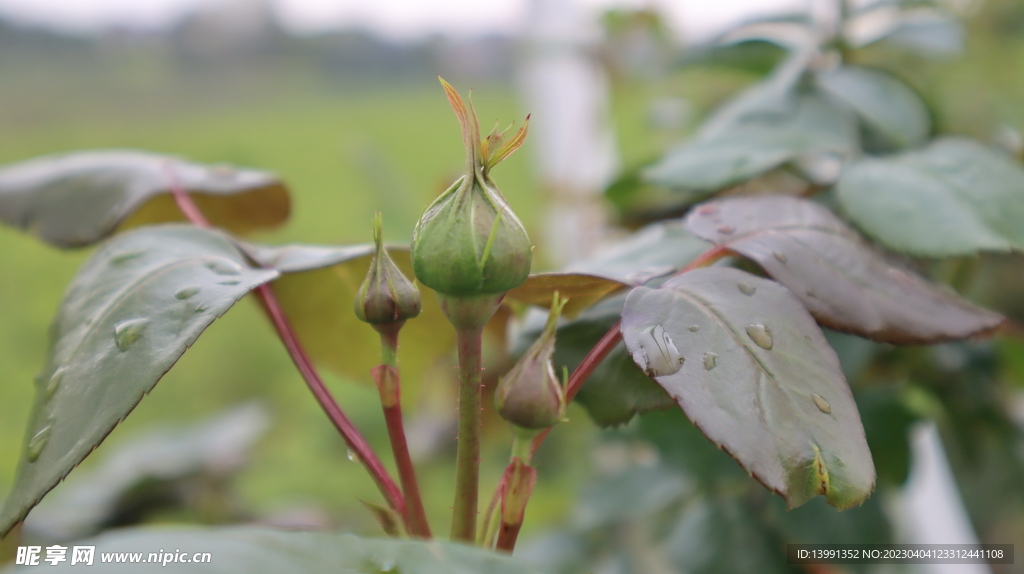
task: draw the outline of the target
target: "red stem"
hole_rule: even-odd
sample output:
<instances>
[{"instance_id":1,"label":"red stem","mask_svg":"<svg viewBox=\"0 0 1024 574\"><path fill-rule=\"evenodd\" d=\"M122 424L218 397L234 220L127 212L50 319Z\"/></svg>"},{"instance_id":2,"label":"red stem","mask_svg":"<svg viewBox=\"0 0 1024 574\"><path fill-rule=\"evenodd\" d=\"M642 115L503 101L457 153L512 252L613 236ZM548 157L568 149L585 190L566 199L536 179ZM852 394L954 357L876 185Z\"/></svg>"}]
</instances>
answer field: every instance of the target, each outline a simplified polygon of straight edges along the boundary
<instances>
[{"instance_id":1,"label":"red stem","mask_svg":"<svg viewBox=\"0 0 1024 574\"><path fill-rule=\"evenodd\" d=\"M404 497L368 443L343 412L326 387L299 341L270 286L266 284L256 287L255 291L298 370L325 412L351 449L367 469L391 508L400 513L403 517L407 516ZM179 183L172 171L167 169L171 183L171 191L177 205L190 222L200 227L208 228L212 226Z\"/></svg>"}]
</instances>

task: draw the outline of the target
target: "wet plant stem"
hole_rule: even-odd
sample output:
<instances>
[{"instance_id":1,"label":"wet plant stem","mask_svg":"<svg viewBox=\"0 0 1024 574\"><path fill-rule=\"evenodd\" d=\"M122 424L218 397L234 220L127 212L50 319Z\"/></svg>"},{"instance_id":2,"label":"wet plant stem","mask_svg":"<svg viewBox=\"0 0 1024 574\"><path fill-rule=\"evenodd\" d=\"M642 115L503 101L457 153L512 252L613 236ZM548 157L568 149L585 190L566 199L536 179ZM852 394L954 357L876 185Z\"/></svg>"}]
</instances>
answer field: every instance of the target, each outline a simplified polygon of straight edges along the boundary
<instances>
[{"instance_id":1,"label":"wet plant stem","mask_svg":"<svg viewBox=\"0 0 1024 574\"><path fill-rule=\"evenodd\" d=\"M415 469L409 451L404 426L400 400L400 378L397 359L399 329L381 328L380 332L381 340L381 366L374 370L374 377L379 390L385 420L395 462L408 510L408 528L413 535L430 539L431 533L418 485Z\"/></svg>"},{"instance_id":2,"label":"wet plant stem","mask_svg":"<svg viewBox=\"0 0 1024 574\"><path fill-rule=\"evenodd\" d=\"M456 460L456 490L450 535L452 540L472 542L476 529L479 481L479 465L481 418L481 363L483 326L457 328L457 340L459 363L459 405L458 442Z\"/></svg>"},{"instance_id":3,"label":"wet plant stem","mask_svg":"<svg viewBox=\"0 0 1024 574\"><path fill-rule=\"evenodd\" d=\"M254 291L260 300L263 308L273 324L296 367L325 412L350 448L368 471L390 507L404 517L408 516L404 496L366 440L347 417L329 392L299 341L270 286L265 284L257 287ZM178 207L190 222L199 227L208 228L212 226L169 170L172 194Z\"/></svg>"}]
</instances>

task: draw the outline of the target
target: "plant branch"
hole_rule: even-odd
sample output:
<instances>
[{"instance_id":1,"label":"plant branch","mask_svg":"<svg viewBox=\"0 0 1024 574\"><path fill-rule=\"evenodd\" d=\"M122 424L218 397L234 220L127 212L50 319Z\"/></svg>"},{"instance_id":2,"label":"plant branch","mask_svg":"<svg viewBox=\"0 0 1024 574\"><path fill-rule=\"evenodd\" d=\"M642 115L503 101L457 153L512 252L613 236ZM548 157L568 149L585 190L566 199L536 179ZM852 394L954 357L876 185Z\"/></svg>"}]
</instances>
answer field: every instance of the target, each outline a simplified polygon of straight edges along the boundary
<instances>
[{"instance_id":1,"label":"plant branch","mask_svg":"<svg viewBox=\"0 0 1024 574\"><path fill-rule=\"evenodd\" d=\"M410 533L425 538L431 538L431 533L418 485L415 469L410 455L404 426L400 400L400 378L397 362L398 334L399 328L389 330L381 330L382 365L374 370L373 374L379 390L385 420L396 466L408 509Z\"/></svg>"},{"instance_id":2,"label":"plant branch","mask_svg":"<svg viewBox=\"0 0 1024 574\"><path fill-rule=\"evenodd\" d=\"M459 368L459 407L458 442L456 460L456 489L451 530L451 539L472 542L476 531L479 478L479 463L481 420L481 381L482 327L457 329Z\"/></svg>"},{"instance_id":3,"label":"plant branch","mask_svg":"<svg viewBox=\"0 0 1024 574\"><path fill-rule=\"evenodd\" d=\"M404 497L368 443L343 412L326 387L299 341L270 286L265 284L254 289L264 309L274 326L298 370L323 409L348 445L366 468L391 508L400 513L403 517L407 516ZM212 226L179 183L172 171L168 169L172 194L178 207L191 223L207 229Z\"/></svg>"}]
</instances>

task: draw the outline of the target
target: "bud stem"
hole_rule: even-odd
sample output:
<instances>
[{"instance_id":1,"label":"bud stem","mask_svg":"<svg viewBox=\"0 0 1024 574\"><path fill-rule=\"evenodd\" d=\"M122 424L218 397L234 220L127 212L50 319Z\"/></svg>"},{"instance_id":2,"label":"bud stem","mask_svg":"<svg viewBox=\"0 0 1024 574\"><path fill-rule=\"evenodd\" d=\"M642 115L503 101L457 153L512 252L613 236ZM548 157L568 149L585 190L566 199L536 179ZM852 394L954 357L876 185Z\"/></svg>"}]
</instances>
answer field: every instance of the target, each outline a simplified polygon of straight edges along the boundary
<instances>
[{"instance_id":1,"label":"bud stem","mask_svg":"<svg viewBox=\"0 0 1024 574\"><path fill-rule=\"evenodd\" d=\"M458 441L456 461L456 489L451 530L451 540L473 542L476 527L479 481L479 463L481 420L481 363L483 326L456 328L459 362L459 380L460 386L459 405Z\"/></svg>"},{"instance_id":2,"label":"bud stem","mask_svg":"<svg viewBox=\"0 0 1024 574\"><path fill-rule=\"evenodd\" d=\"M429 539L431 533L418 485L415 468L412 462L404 429L400 398L400 380L397 361L398 339L398 329L389 331L381 330L381 366L374 369L373 373L380 395L385 420L395 462L408 510L409 531L414 535Z\"/></svg>"}]
</instances>

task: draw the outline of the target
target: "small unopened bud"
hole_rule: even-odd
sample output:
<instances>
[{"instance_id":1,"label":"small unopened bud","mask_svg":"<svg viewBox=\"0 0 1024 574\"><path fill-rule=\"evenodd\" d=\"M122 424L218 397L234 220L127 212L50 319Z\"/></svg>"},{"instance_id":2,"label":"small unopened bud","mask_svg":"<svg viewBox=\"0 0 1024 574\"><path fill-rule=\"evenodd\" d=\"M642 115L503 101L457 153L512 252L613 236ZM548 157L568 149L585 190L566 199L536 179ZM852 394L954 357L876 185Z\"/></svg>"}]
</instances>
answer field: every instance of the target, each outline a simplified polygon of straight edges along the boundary
<instances>
[{"instance_id":1,"label":"small unopened bud","mask_svg":"<svg viewBox=\"0 0 1024 574\"><path fill-rule=\"evenodd\" d=\"M421 282L443 295L466 297L503 293L522 284L530 272L533 248L524 227L491 179L489 173L493 167L516 150L525 140L527 129L526 124L505 141L507 131L499 133L496 129L481 141L475 112L448 83L441 80L449 100L460 122L467 158L466 173L431 204L422 215L415 228L412 243L412 257L414 272Z\"/></svg>"},{"instance_id":2,"label":"small unopened bud","mask_svg":"<svg viewBox=\"0 0 1024 574\"><path fill-rule=\"evenodd\" d=\"M499 382L495 395L496 410L505 420L522 429L537 430L548 428L555 425L563 418L566 405L564 390L556 374L551 360L555 349L555 335L558 317L567 299L562 299L555 293L545 330L523 356Z\"/></svg>"},{"instance_id":3,"label":"small unopened bud","mask_svg":"<svg viewBox=\"0 0 1024 574\"><path fill-rule=\"evenodd\" d=\"M421 298L417 287L403 274L390 257L383 245L381 216L378 212L373 221L373 231L375 247L375 253L368 272L358 291L355 304L355 313L360 320L375 325L400 323L417 316L421 308Z\"/></svg>"}]
</instances>

